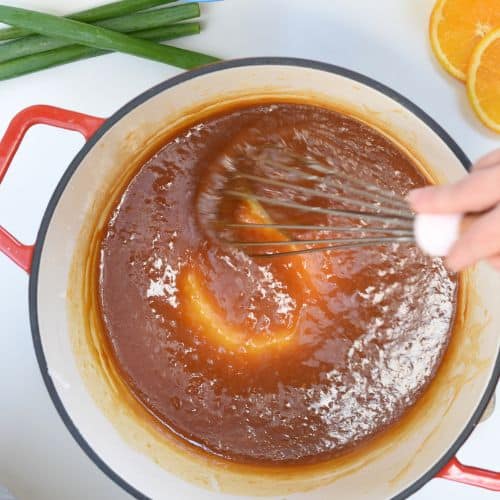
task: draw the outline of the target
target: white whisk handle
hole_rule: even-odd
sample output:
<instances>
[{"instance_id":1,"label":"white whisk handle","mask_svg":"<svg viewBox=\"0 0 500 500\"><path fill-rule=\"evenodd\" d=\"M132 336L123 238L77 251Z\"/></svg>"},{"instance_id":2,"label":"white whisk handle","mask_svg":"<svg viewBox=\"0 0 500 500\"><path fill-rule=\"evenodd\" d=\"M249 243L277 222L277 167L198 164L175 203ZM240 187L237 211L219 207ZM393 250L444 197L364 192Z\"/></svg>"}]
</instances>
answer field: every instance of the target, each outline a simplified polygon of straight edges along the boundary
<instances>
[{"instance_id":1,"label":"white whisk handle","mask_svg":"<svg viewBox=\"0 0 500 500\"><path fill-rule=\"evenodd\" d=\"M422 251L428 255L444 257L448 254L451 248L458 238L460 234L463 214L417 214L414 221L414 233L416 242Z\"/></svg>"}]
</instances>

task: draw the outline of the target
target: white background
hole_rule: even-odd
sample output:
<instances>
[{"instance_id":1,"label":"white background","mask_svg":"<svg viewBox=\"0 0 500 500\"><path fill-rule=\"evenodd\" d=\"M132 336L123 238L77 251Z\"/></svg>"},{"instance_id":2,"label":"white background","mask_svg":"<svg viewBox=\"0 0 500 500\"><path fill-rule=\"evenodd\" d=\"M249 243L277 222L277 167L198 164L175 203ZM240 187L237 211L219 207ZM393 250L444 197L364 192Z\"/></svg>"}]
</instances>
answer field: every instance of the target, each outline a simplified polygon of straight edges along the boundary
<instances>
[{"instance_id":1,"label":"white background","mask_svg":"<svg viewBox=\"0 0 500 500\"><path fill-rule=\"evenodd\" d=\"M225 58L274 55L310 58L334 63L360 72L378 80L407 96L439 122L473 159L500 145L499 138L482 126L469 108L463 85L447 76L435 62L429 48L427 30L432 0L227 0L203 6L204 32L178 44ZM0 482L19 498L32 500L126 499L127 495L105 477L77 446L57 415L43 385L32 347L27 306L27 275L0 253ZM105 117L141 92L179 72L174 68L124 55L109 55L0 83L0 134L18 110L33 104L47 103ZM5 180L0 186L0 222L24 242L33 242L45 206L62 173L83 142L77 134L40 126L29 132ZM500 466L500 412L499 408L489 420L478 427L458 454L463 463L499 470ZM442 498L487 500L499 497L493 493L436 479L432 481L413 497L420 500ZM61 14L100 4L102 0L19 0L6 3Z\"/></svg>"}]
</instances>

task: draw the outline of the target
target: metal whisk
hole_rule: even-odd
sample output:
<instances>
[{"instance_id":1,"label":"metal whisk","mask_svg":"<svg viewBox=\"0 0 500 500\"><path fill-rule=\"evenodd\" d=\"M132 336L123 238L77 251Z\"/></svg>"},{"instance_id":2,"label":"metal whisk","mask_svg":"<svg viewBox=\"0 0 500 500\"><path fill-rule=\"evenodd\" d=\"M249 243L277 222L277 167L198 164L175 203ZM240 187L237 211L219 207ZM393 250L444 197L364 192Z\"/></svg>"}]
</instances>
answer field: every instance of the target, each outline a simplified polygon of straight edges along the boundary
<instances>
[{"instance_id":1,"label":"metal whisk","mask_svg":"<svg viewBox=\"0 0 500 500\"><path fill-rule=\"evenodd\" d=\"M266 221L254 222L231 220L231 214L219 212L213 221L217 236L226 243L245 250L249 255L263 257L290 255L340 249L347 249L368 246L414 243L414 215L404 199L388 189L350 177L340 168L321 163L307 155L303 157L281 148L273 146L227 161L228 180L222 189L222 202L227 199L257 202L270 217ZM277 240L256 239L254 230L275 230L288 237Z\"/></svg>"}]
</instances>

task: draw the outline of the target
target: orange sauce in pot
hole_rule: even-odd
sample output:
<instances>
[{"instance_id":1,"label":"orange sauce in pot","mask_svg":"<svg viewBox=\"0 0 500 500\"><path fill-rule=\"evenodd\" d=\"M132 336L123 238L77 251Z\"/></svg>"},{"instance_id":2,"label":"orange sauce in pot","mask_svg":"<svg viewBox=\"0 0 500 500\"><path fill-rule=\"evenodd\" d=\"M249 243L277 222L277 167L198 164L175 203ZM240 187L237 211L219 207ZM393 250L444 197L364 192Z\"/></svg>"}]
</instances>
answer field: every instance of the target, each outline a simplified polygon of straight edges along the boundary
<instances>
[{"instance_id":1,"label":"orange sauce in pot","mask_svg":"<svg viewBox=\"0 0 500 500\"><path fill-rule=\"evenodd\" d=\"M418 167L404 151L372 128L343 114L311 105L283 104L260 104L228 110L180 131L139 168L117 201L100 241L99 278L99 306L112 361L132 393L160 425L190 445L233 462L267 465L319 463L359 446L398 421L413 406L436 373L448 343L454 320L458 281L446 271L441 260L426 258L413 246L377 246L269 260L256 259L221 243L208 230L205 215L211 208L204 197L221 163L245 147L261 148L266 144L282 144L299 155L310 155L327 164L333 157L346 174L404 195L410 189L428 183ZM287 212L233 200L220 209L235 221L287 221ZM272 234L273 239L289 237L283 234ZM253 237L267 237L263 230Z\"/></svg>"}]
</instances>

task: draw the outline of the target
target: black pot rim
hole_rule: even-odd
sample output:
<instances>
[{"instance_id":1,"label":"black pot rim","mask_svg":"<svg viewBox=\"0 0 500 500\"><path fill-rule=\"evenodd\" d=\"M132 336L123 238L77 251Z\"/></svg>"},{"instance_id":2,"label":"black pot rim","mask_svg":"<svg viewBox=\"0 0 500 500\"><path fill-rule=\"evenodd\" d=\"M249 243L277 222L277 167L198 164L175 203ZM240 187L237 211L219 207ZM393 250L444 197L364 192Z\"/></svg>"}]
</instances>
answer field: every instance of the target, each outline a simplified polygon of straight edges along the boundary
<instances>
[{"instance_id":1,"label":"black pot rim","mask_svg":"<svg viewBox=\"0 0 500 500\"><path fill-rule=\"evenodd\" d=\"M259 57L253 58L229 60L210 65L175 76L151 88L129 102L107 119L76 155L61 178L49 202L41 222L36 241L29 284L29 300L30 322L34 347L41 374L50 397L59 415L70 433L86 454L103 473L135 498L142 499L148 498L116 473L98 455L81 434L64 407L49 372L40 336L37 306L38 281L41 255L47 231L59 200L69 181L83 159L105 132L136 107L165 90L202 75L227 69L248 66L292 66L324 71L345 77L374 89L395 101L410 111L434 131L449 148L468 171L470 167L470 161L462 150L443 128L420 108L411 101L395 91L377 81L356 72L337 66L326 63L303 59L276 57ZM407 488L395 496L394 500L400 500L406 498L417 491L436 475L450 460L469 436L479 421L496 387L500 374L500 352L492 376L480 402L469 421L453 444L429 470Z\"/></svg>"}]
</instances>

